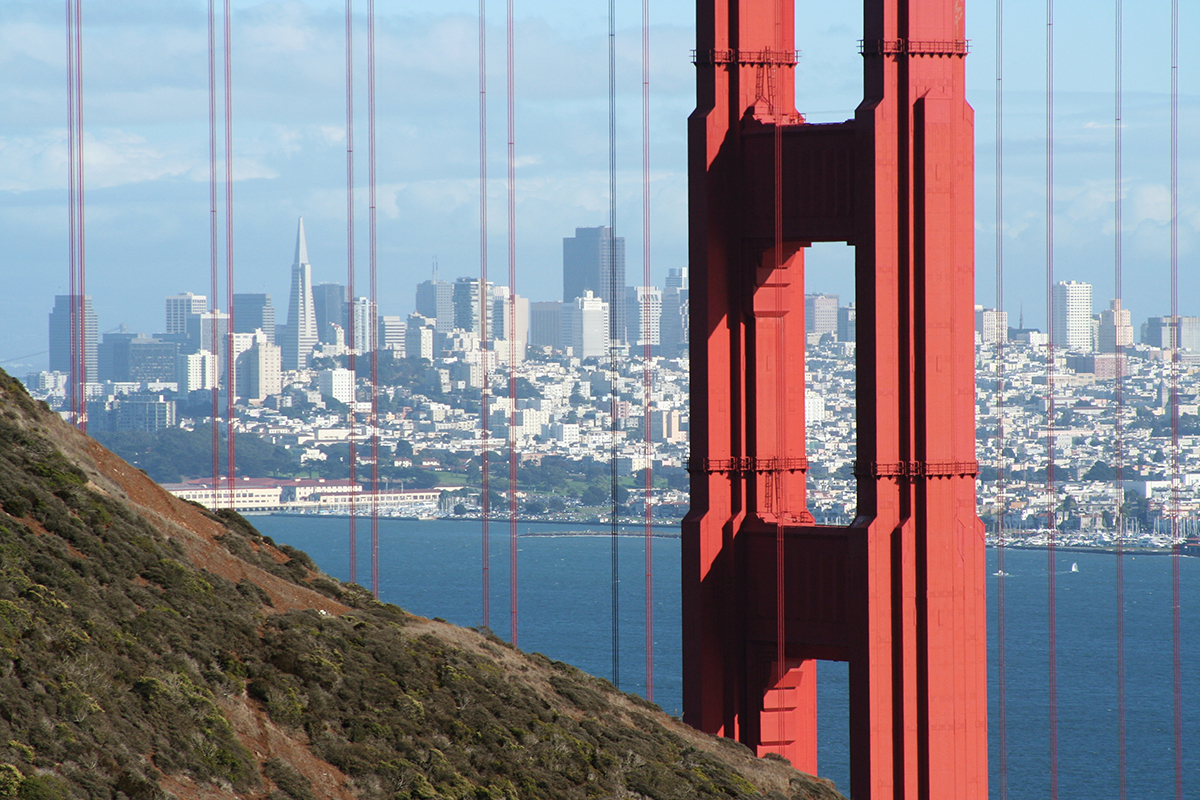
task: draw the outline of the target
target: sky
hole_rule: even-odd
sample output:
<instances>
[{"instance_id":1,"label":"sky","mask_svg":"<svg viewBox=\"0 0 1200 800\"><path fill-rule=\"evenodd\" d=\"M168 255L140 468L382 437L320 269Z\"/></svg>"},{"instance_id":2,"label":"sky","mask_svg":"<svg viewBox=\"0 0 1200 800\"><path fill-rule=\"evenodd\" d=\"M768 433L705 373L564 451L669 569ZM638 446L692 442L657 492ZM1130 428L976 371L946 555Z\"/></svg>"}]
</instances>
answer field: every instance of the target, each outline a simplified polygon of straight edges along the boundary
<instances>
[{"instance_id":1,"label":"sky","mask_svg":"<svg viewBox=\"0 0 1200 800\"><path fill-rule=\"evenodd\" d=\"M102 333L121 324L149 335L163 329L163 297L182 291L209 293L207 4L193 0L83 0L87 278ZM269 292L284 321L297 218L304 216L314 281L347 282L345 3L328 0L233 0L232 73L235 292ZM479 272L479 149L478 2L377 4L378 283L381 314L409 314L416 283L429 277L436 258L442 280ZM578 227L608 224L607 3L514 0L516 291L537 301L561 298L561 241ZM18 375L47 366L47 313L68 284L65 33L62 2L0 0L0 365ZM1055 2L1054 279L1092 282L1097 311L1114 295L1115 0ZM1170 0L1124 4L1123 294L1136 322L1168 312L1170 192L1169 152ZM1031 326L1044 326L1046 259L1046 0L1008 0L1004 5L1003 93L1004 113L1004 307ZM686 118L694 106L694 7L680 0L650 0L652 282L687 261ZM814 123L847 119L861 97L861 12L857 6L797 0L797 107ZM977 303L996 305L996 0L967 0L969 99L976 110ZM641 3L617 0L617 234L626 237L627 283L639 282L642 269ZM1179 272L1181 313L1200 315L1200 191L1200 51L1184 46L1180 64ZM508 282L504 2L487 0L488 277ZM354 0L356 282L361 295L367 288L366 0ZM808 258L807 288L853 298L851 249L822 244ZM1182 3L1181 43L1193 41L1200 26L1200 4Z\"/></svg>"}]
</instances>

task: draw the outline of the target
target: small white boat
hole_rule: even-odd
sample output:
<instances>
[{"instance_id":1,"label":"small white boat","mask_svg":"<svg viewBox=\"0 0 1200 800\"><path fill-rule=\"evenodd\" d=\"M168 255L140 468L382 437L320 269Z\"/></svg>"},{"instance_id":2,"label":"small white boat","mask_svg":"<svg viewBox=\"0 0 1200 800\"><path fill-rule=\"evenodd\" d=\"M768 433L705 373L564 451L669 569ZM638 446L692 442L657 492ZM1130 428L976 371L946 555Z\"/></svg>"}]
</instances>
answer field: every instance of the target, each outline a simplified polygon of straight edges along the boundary
<instances>
[{"instance_id":1,"label":"small white boat","mask_svg":"<svg viewBox=\"0 0 1200 800\"><path fill-rule=\"evenodd\" d=\"M1073 562L1070 569L1070 572L1074 573L1078 573L1080 571L1079 570L1077 562Z\"/></svg>"}]
</instances>

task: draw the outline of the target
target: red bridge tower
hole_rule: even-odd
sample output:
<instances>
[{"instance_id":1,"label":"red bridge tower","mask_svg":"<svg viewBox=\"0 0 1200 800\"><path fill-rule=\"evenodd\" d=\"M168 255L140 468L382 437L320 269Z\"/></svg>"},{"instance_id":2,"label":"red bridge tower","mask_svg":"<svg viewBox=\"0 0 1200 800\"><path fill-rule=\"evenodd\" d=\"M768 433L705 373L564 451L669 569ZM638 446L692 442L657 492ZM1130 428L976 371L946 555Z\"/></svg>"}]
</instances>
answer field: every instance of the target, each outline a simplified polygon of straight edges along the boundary
<instances>
[{"instance_id":1,"label":"red bridge tower","mask_svg":"<svg viewBox=\"0 0 1200 800\"><path fill-rule=\"evenodd\" d=\"M815 660L849 661L851 776L854 798L986 798L987 792L985 581L983 529L976 515L973 330L973 114L964 97L964 0L864 0L864 98L853 119L841 124L807 124L794 108L794 0L698 0L698 107L689 122L692 416L691 511L683 524L684 710L690 724L790 758L799 769L816 772ZM817 241L847 242L856 252L858 517L846 528L816 526L806 507L803 248Z\"/></svg>"}]
</instances>

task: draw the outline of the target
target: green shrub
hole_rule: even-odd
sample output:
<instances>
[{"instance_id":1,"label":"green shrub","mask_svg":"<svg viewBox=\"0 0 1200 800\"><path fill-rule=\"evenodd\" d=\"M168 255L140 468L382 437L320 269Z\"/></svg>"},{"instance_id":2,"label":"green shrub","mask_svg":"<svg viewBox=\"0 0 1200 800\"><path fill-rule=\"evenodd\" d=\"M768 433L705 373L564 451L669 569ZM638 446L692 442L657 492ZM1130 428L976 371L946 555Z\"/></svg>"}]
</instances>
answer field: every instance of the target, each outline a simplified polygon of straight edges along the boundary
<instances>
[{"instance_id":1,"label":"green shrub","mask_svg":"<svg viewBox=\"0 0 1200 800\"><path fill-rule=\"evenodd\" d=\"M10 764L0 764L0 798L9 798L17 796L22 784L24 781L24 777L18 768Z\"/></svg>"}]
</instances>

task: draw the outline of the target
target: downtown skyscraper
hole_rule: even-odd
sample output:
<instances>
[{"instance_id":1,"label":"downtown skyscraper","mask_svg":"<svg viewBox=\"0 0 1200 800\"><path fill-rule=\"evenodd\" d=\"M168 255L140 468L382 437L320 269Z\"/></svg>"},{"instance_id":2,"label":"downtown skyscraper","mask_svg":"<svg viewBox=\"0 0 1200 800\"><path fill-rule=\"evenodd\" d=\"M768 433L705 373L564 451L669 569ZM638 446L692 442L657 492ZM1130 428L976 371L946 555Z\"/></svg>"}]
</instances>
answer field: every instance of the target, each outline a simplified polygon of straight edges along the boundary
<instances>
[{"instance_id":1,"label":"downtown skyscraper","mask_svg":"<svg viewBox=\"0 0 1200 800\"><path fill-rule=\"evenodd\" d=\"M292 266L288 321L279 333L278 339L281 347L281 366L283 370L294 370L307 368L309 356L318 342L317 326L313 300L311 266L309 262L303 221L300 217L298 228L295 256Z\"/></svg>"},{"instance_id":2,"label":"downtown skyscraper","mask_svg":"<svg viewBox=\"0 0 1200 800\"><path fill-rule=\"evenodd\" d=\"M589 292L609 305L610 318L609 331L612 336L619 338L624 336L626 331L625 242L624 237L613 237L611 227L602 226L591 228L576 228L575 236L563 239L563 296L564 308Z\"/></svg>"}]
</instances>

